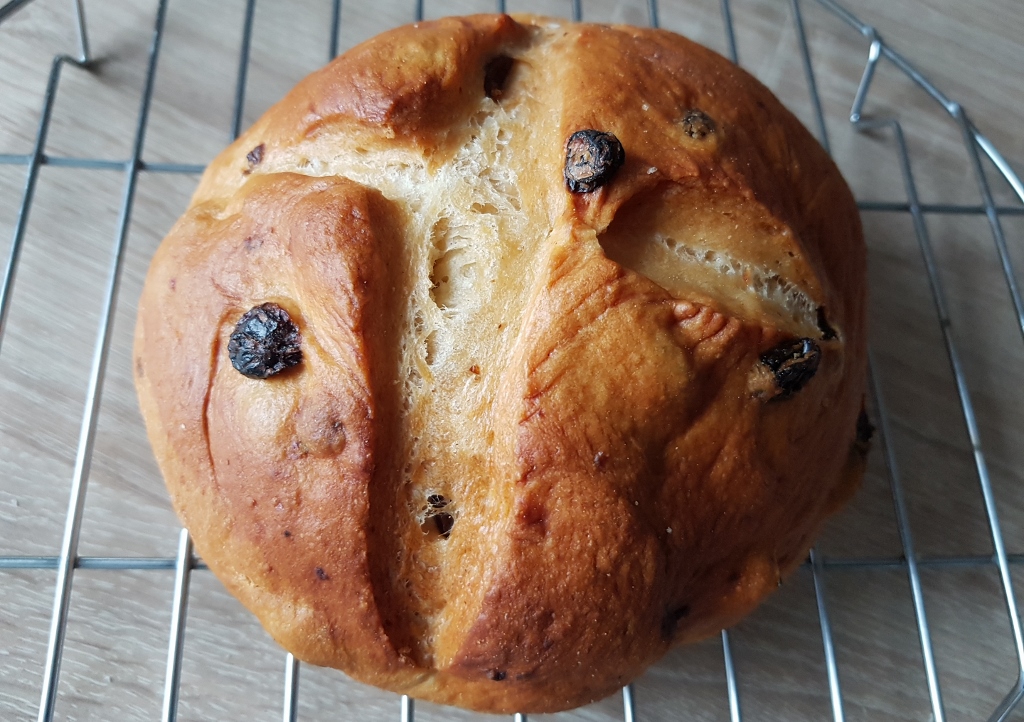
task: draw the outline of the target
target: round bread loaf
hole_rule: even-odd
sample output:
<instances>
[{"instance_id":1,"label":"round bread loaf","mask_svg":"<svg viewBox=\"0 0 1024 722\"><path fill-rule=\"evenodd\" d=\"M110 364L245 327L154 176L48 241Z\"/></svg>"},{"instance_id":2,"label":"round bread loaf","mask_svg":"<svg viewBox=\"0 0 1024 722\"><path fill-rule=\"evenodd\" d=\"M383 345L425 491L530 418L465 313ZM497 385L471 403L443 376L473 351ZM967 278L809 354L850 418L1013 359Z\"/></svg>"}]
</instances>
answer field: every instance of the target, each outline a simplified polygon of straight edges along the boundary
<instances>
[{"instance_id":1,"label":"round bread loaf","mask_svg":"<svg viewBox=\"0 0 1024 722\"><path fill-rule=\"evenodd\" d=\"M856 489L865 452L865 252L856 204L833 162L799 122L756 80L718 55L667 31L482 14L406 26L371 39L304 80L209 166L187 212L156 251L140 303L135 341L135 378L148 432L176 509L210 568L284 647L311 664L335 666L357 679L412 696L492 712L561 710L599 699L630 681L674 645L712 635L745 615L803 560L821 523Z\"/></svg>"}]
</instances>

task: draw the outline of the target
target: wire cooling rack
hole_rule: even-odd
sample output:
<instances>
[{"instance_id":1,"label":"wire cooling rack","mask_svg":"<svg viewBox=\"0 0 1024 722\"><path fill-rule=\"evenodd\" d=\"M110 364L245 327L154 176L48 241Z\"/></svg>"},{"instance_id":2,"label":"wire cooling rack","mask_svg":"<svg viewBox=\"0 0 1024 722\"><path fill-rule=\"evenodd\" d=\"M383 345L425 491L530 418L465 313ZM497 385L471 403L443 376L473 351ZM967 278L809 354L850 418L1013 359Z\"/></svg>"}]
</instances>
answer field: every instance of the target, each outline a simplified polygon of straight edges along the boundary
<instances>
[{"instance_id":1,"label":"wire cooling rack","mask_svg":"<svg viewBox=\"0 0 1024 722\"><path fill-rule=\"evenodd\" d=\"M845 31L866 41L866 58L852 97L848 121L866 138L844 142L842 150L848 157L854 147L869 155L880 148L891 165L886 190L896 191L898 200L861 201L873 258L880 255L882 267L895 268L908 258L871 243L872 233L886 234L881 229L902 224L900 236L916 245L918 265L907 275L930 300L930 319L913 318L912 322L933 325L932 350L941 349L945 359L938 363L944 379L924 379L924 385L946 386L946 402L935 416L944 420L931 430L941 447L949 429L958 429L967 442L946 441L970 463L938 461L923 472L900 464L918 452L908 448L921 443L912 429L928 431L934 410L925 402L918 409L897 390L896 411L890 411L892 388L881 379L891 368L904 380L908 374L900 369L929 353L925 348L904 348L883 337L886 348L871 357L871 412L879 433L873 457L877 489L865 489L859 511L831 537L835 553L815 550L797 576L809 577L809 601L794 602L794 593L767 605L776 612L756 612L750 625L757 628L757 618L767 616L766 626L784 631L774 642L776 652L794 643L787 630L813 618L816 653L805 645L795 652L802 658L815 657L809 675L820 675L818 699L826 704L809 713L801 705L811 686L803 667L788 680L783 676L762 684L772 665L763 663L766 654L754 644L738 646L728 630L720 634L716 679L700 681L701 672L673 678L683 649L635 684L623 688L620 701L563 715L567 718L637 720L679 717L681 710L690 710L687 719L715 718L714 705L701 708L701 695L690 697L681 689L687 680L701 689L717 689L722 701L718 711L735 722L742 719L748 704L762 715L777 719L865 718L933 719L937 722L950 718L1006 720L1024 695L1024 645L1010 564L1024 561L1024 555L1007 551L1008 538L1012 548L1024 552L1017 495L1011 482L1000 487L994 476L1017 480L1013 452L1022 424L1014 389L990 390L993 371L984 364L990 350L972 334L971 313L963 311L964 288L957 280L950 284L950 271L963 261L963 248L933 243L927 217L981 219L988 231L975 227L963 242L974 253L987 236L994 245L994 260L1000 284L987 275L984 287L1002 286L997 297L1009 307L995 343L996 350L1019 346L1018 334L1024 334L1024 307L1013 266L1017 247L1007 241L1003 220L1024 217L1024 187L1006 160L972 122L963 106L945 96L902 55L884 42L874 28L862 22L835 0L778 0L775 16L768 12L766 22L789 22L801 71L809 112L805 118L827 150L832 146L817 75L841 70L816 67L804 13L813 6L819 18L831 18L830 32ZM13 226L0 293L0 345L17 323L15 317L22 291L15 293L15 278L23 253L29 254L32 241L30 214L41 191L40 180L44 166L78 171L77 186L108 183L115 177L121 178L120 195L115 207L113 246L108 252L109 266L98 274L103 295L88 327L93 349L88 369L71 380L85 390L73 398L70 408L84 409L74 451L71 489L57 556L11 553L0 557L0 581L0 668L0 715L22 720L37 715L42 722L64 714L67 718L148 719L159 714L164 721L178 718L186 651L190 589L194 571L206 569L193 555L187 532L181 531L174 556L80 554L87 485L94 465L102 413L118 414L103 407L105 382L111 360L128 354L130 319L117 328L118 297L126 264L130 265L129 231L134 219L147 203L154 203L154 192L140 197L140 182L150 176L183 176L193 180L204 164L144 159L163 42L168 32L168 0L158 0L139 96L139 104L128 156L86 156L48 152L48 137L63 90L62 75L69 66L88 74L101 62L91 53L82 0L68 3L77 41L77 53L54 56L42 95L42 107L30 152L0 155L0 171L7 167L23 175L23 184L14 204ZM105 646L82 635L69 635L74 616L73 604L78 588L71 584L80 572L113 573L112 598L131 593L119 591L120 585L139 586L137 573L155 574L174 571L169 620L161 618L154 624L168 641L161 696L153 683L146 699L160 699L159 710L144 705L103 707L101 693L99 707L89 708L81 662L72 673L75 679L62 685L62 662L75 651L73 638L88 647L93 660L84 666L115 670L130 665L131 659L115 652L118 645ZM937 106L959 138L966 161L953 167L953 174L966 170L981 202L946 201L924 202L912 160L914 141L905 134L902 114L887 115L884 102L878 115L866 115L877 71L885 66L890 75L904 75ZM8 388L0 413L5 445L14 450L7 459L0 491L18 509L19 490L29 484L17 470L25 467L24 456L18 456L19 432L44 422L34 418L31 405L15 405L23 378L34 381L47 379L46 359L37 356L33 362L41 366L19 374L0 364ZM892 669L882 671L894 684L890 697L867 692L863 668L877 663L858 646L860 632L858 615L865 607L876 611L884 621L874 636L905 635L912 629L916 649L900 651ZM967 538L967 543L943 544L943 533L932 524L923 530L930 553L921 553L912 533L915 519L927 517L929 498L948 494L951 488L971 484L980 494L980 512L972 514L966 501L962 515L968 528L962 535L956 528L958 513L953 514L948 536L955 540ZM237 137L245 122L257 0L245 0L241 6L239 50L233 75L233 101L230 112L230 136ZM896 553L859 555L842 551L853 547L841 541L845 535L870 537L880 504L891 504ZM48 628L40 628L41 685L37 676L39 659L26 652L19 634L30 627L30 615L15 603L23 596L45 597L55 587ZM283 690L283 718L286 722L300 718L299 664L290 654L286 656ZM326 25L326 55L332 58L347 41L342 36L344 21L340 0L333 0L319 19ZM876 598L873 591L859 598L855 589L870 582L849 582L848 572L888 573L895 598ZM741 54L731 0L720 0L719 7L725 52L736 62ZM15 515L11 523L0 528L0 553L19 548L15 537L32 524ZM388 718L414 719L414 702L406 697L392 699L379 694L380 709L393 708ZM330 715L366 717L364 707L346 705L344 697L355 686L336 687ZM658 0L647 0L644 21L657 27L679 8L660 8ZM32 0L11 0L0 6L0 24L17 12L33 13ZM468 719L462 712L424 706L415 716ZM589 6L578 0L564 10L574 19L590 18ZM896 271L887 271L888 285L872 290L886 302L890 297L885 290L902 282ZM182 716L202 719L225 718L217 705ZM427 8L435 15L444 14L417 0L407 20L422 19ZM732 635L749 636L761 645L772 633L750 634L745 621ZM60 205L46 209L40 223L61 222ZM999 515L1008 511L1013 520L1009 532L1003 535ZM55 580L48 576L17 577L22 572L56 570ZM984 440L996 446L997 464L992 464L982 437L995 428ZM157 220L149 235L157 240L168 225ZM45 492L51 499L64 497L66 486L54 487ZM152 250L151 242L134 264L143 268ZM62 290L44 286L42 294L61 297ZM837 607L848 629L831 621ZM150 474L143 485L159 489L159 480ZM697 655L698 666L709 656L708 644ZM1009 410L988 398L1005 395ZM900 109L923 114L921 102ZM333 683L320 681L316 694L321 696ZM38 702L25 697L27 688L39 692ZM945 688L955 688L956 702L950 703ZM758 696L772 699L762 710L757 705ZM991 188L988 174L994 172L999 187ZM987 689L975 696L962 691L980 687ZM825 584L838 586L840 593L828 593ZM787 621L787 608L801 619ZM937 608L941 624L929 621ZM914 700L904 710L898 699ZM661 687L646 681L650 678L662 679ZM498 0L497 10L505 11L505 1ZM115 687L111 674L101 678ZM166 599L165 591L156 590L157 598ZM877 492L883 485L889 501ZM878 339L873 339L874 352L879 352ZM99 613L86 611L78 615L88 617ZM879 320L876 302L872 321ZM653 701L648 705L644 699L645 690ZM943 397L942 388L935 388L935 396ZM21 358L20 351L2 350ZM799 588L799 580L784 587ZM222 663L245 666L237 660ZM190 68L191 73L203 72L203 68ZM31 283L35 275L20 282ZM135 301L122 299L122 306ZM745 665L744 656L754 660ZM119 711L108 715L103 709ZM843 165L843 153L836 156Z\"/></svg>"}]
</instances>

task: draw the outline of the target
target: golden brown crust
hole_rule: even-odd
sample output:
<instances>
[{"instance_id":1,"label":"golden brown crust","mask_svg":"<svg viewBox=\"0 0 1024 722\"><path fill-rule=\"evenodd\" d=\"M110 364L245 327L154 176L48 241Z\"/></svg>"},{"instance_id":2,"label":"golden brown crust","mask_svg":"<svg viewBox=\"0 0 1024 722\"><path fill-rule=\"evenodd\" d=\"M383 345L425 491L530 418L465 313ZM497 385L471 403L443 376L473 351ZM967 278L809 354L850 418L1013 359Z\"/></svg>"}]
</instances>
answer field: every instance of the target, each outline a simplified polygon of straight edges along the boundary
<instances>
[{"instance_id":1,"label":"golden brown crust","mask_svg":"<svg viewBox=\"0 0 1024 722\"><path fill-rule=\"evenodd\" d=\"M561 710L601 698L637 676L671 646L713 634L748 613L804 556L822 522L853 492L862 471L863 451L853 443L865 378L865 257L856 205L835 166L804 128L752 77L706 49L664 31L563 23L534 17L474 16L401 27L360 46L306 79L210 165L188 211L156 252L140 305L135 346L137 388L149 435L175 505L207 564L283 645L305 661L338 667L358 679L423 698L493 712ZM267 301L284 307L301 332L303 363L266 380L244 378L228 359L227 340L243 312ZM567 137L589 127L616 135L627 161L606 185L588 194L569 194L562 176ZM814 339L821 361L804 388L779 393L761 355L800 336ZM487 63L503 54L515 58L502 93L485 97ZM435 531L423 499L444 490L453 525L449 536Z\"/></svg>"}]
</instances>

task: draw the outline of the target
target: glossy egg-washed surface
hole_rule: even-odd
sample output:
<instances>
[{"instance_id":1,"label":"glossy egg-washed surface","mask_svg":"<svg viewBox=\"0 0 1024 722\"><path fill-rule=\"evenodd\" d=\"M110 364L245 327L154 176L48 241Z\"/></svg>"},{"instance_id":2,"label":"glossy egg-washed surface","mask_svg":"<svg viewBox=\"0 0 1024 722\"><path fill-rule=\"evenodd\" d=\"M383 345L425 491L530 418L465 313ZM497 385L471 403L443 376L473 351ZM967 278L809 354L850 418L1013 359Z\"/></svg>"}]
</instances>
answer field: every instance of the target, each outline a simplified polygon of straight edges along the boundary
<instances>
[{"instance_id":1,"label":"glossy egg-washed surface","mask_svg":"<svg viewBox=\"0 0 1024 722\"><path fill-rule=\"evenodd\" d=\"M856 436L865 380L865 258L857 210L841 175L810 135L757 81L712 52L664 31L479 15L399 28L359 46L305 80L209 166L190 208L156 252L141 300L135 344L135 379L149 435L177 510L209 567L283 645L307 662L338 667L359 680L431 700L495 712L560 710L601 698L635 677L673 645L710 635L747 614L804 557L821 523L856 489L865 449ZM261 333L251 319L288 319L285 338L300 345L301 361L263 375ZM568 141L581 130L615 136L625 163L592 161L588 145ZM235 370L240 347L259 371L254 379Z\"/></svg>"}]
</instances>

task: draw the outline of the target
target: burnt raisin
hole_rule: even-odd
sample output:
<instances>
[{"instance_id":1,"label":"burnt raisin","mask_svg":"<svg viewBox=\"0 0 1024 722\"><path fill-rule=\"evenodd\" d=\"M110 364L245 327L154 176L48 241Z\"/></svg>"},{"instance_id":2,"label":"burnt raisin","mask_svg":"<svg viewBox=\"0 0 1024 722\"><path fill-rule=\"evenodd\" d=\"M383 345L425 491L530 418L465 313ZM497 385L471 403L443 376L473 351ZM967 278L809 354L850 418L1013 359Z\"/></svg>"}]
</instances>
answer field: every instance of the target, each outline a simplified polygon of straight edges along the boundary
<instances>
[{"instance_id":1,"label":"burnt raisin","mask_svg":"<svg viewBox=\"0 0 1024 722\"><path fill-rule=\"evenodd\" d=\"M442 512L431 517L440 536L446 539L449 537L454 524L454 518L450 513Z\"/></svg>"},{"instance_id":2,"label":"burnt raisin","mask_svg":"<svg viewBox=\"0 0 1024 722\"><path fill-rule=\"evenodd\" d=\"M700 110L696 109L691 109L686 112L681 123L684 131L689 137L697 140L701 140L715 131L715 126L714 122L707 114Z\"/></svg>"},{"instance_id":3,"label":"burnt raisin","mask_svg":"<svg viewBox=\"0 0 1024 722\"><path fill-rule=\"evenodd\" d=\"M772 373L782 396L788 396L804 387L816 373L820 362L821 354L820 349L814 341L808 338L804 338L785 342L762 354L759 359Z\"/></svg>"},{"instance_id":4,"label":"burnt raisin","mask_svg":"<svg viewBox=\"0 0 1024 722\"><path fill-rule=\"evenodd\" d=\"M430 494L427 498L427 502L431 508L436 509L444 508L449 502L442 494Z\"/></svg>"},{"instance_id":5,"label":"burnt raisin","mask_svg":"<svg viewBox=\"0 0 1024 722\"><path fill-rule=\"evenodd\" d=\"M832 328L827 319L825 309L822 305L817 308L817 325L822 334L822 340L834 340L837 336L836 331Z\"/></svg>"},{"instance_id":6,"label":"burnt raisin","mask_svg":"<svg viewBox=\"0 0 1024 722\"><path fill-rule=\"evenodd\" d=\"M618 139L612 134L590 129L574 132L567 141L564 175L569 190L574 193L588 193L606 184L625 161L624 149Z\"/></svg>"},{"instance_id":7,"label":"burnt raisin","mask_svg":"<svg viewBox=\"0 0 1024 722\"><path fill-rule=\"evenodd\" d=\"M283 532L283 536L286 538L290 538L292 535L292 533L288 530L284 530Z\"/></svg>"},{"instance_id":8,"label":"burnt raisin","mask_svg":"<svg viewBox=\"0 0 1024 722\"><path fill-rule=\"evenodd\" d=\"M301 336L298 329L284 309L273 303L264 303L249 310L238 321L228 343L228 351L233 367L248 378L265 379L300 363L302 359Z\"/></svg>"},{"instance_id":9,"label":"burnt raisin","mask_svg":"<svg viewBox=\"0 0 1024 722\"><path fill-rule=\"evenodd\" d=\"M323 581L329 580L329 576L322 567L316 567L315 570L316 577L320 580Z\"/></svg>"},{"instance_id":10,"label":"burnt raisin","mask_svg":"<svg viewBox=\"0 0 1024 722\"><path fill-rule=\"evenodd\" d=\"M488 679L495 681L502 681L506 679L507 674L505 671L496 669L490 669L487 673Z\"/></svg>"},{"instance_id":11,"label":"burnt raisin","mask_svg":"<svg viewBox=\"0 0 1024 722\"><path fill-rule=\"evenodd\" d=\"M506 55L500 55L490 60L485 67L484 88L486 96L496 101L501 99L504 94L504 88L514 62L513 58Z\"/></svg>"},{"instance_id":12,"label":"burnt raisin","mask_svg":"<svg viewBox=\"0 0 1024 722\"><path fill-rule=\"evenodd\" d=\"M262 162L265 145L261 143L252 149L246 156L249 171L252 170Z\"/></svg>"},{"instance_id":13,"label":"burnt raisin","mask_svg":"<svg viewBox=\"0 0 1024 722\"><path fill-rule=\"evenodd\" d=\"M865 410L862 409L858 417L856 427L856 441L861 444L865 444L869 443L873 436L875 431L875 427L871 423Z\"/></svg>"}]
</instances>

